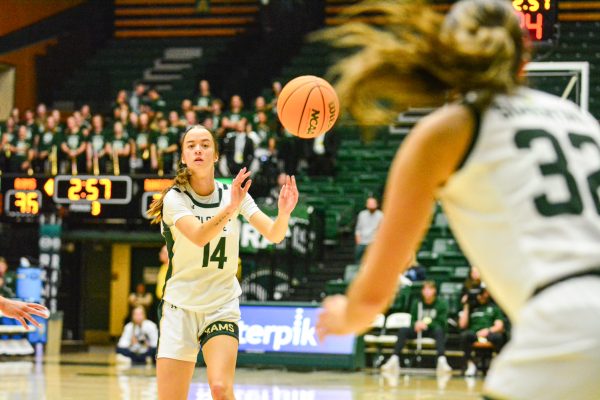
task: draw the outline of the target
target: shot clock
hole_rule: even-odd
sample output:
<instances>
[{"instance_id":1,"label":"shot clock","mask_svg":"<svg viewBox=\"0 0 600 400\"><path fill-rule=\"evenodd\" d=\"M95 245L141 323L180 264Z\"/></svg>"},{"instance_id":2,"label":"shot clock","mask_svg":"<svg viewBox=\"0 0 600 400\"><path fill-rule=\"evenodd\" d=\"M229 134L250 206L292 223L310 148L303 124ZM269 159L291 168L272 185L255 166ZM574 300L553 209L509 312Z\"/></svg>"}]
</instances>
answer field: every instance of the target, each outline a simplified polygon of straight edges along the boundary
<instances>
[{"instance_id":1,"label":"shot clock","mask_svg":"<svg viewBox=\"0 0 600 400\"><path fill-rule=\"evenodd\" d=\"M513 6L517 12L521 23L521 27L529 32L531 40L535 42L551 40L554 36L555 26L557 19L557 6L558 0L512 0Z\"/></svg>"}]
</instances>

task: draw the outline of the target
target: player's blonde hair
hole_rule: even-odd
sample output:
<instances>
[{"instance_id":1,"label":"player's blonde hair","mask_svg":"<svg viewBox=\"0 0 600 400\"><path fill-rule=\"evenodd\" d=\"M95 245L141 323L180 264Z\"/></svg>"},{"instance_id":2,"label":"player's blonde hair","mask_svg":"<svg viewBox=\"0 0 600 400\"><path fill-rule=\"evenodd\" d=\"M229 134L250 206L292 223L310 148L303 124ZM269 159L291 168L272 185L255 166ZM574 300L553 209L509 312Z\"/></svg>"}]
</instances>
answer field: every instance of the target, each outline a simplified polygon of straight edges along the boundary
<instances>
[{"instance_id":1,"label":"player's blonde hair","mask_svg":"<svg viewBox=\"0 0 600 400\"><path fill-rule=\"evenodd\" d=\"M445 17L423 2L411 2L400 0L367 0L349 9L346 24L320 32L316 37L327 40L335 46L359 50L338 62L330 71L338 80L336 89L345 106L361 123L376 124L387 122L399 112L411 107L440 105L451 98L472 93L477 103L487 105L494 94L511 92L519 83L519 70L527 56L519 21L509 1L497 0L463 0L456 3ZM377 25L369 25L363 22L365 15L370 15Z\"/></svg>"},{"instance_id":2,"label":"player's blonde hair","mask_svg":"<svg viewBox=\"0 0 600 400\"><path fill-rule=\"evenodd\" d=\"M174 178L174 184L163 190L159 198L155 199L152 203L147 213L148 216L152 218L150 223L155 224L160 223L162 219L163 199L169 190L176 186L185 187L190 181L192 175L190 170L180 161L176 176ZM219 152L218 142L213 132L212 132L202 125L192 125L186 129L181 139L180 148L183 149L183 144L188 133L195 129L200 129L211 133L212 140L215 152L218 156Z\"/></svg>"}]
</instances>

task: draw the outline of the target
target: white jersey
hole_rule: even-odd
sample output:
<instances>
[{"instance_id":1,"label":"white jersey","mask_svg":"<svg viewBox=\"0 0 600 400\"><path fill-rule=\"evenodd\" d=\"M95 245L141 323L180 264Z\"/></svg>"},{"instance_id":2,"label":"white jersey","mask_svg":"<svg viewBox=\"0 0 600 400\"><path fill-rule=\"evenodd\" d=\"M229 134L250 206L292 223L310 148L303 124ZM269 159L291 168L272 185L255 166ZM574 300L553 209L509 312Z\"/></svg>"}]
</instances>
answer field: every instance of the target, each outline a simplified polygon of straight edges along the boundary
<instances>
[{"instance_id":1,"label":"white jersey","mask_svg":"<svg viewBox=\"0 0 600 400\"><path fill-rule=\"evenodd\" d=\"M190 186L184 187L175 186L164 197L162 216L163 220L161 230L166 240L170 261L163 300L183 309L198 312L211 312L241 295L241 289L236 277L238 266L240 224L237 217L238 213L232 216L221 232L203 247L199 247L182 234L175 225L176 221L185 216L194 216L203 223L212 218L230 203L231 186L215 181L215 191L209 196L198 196ZM239 208L239 213L249 220L252 215L259 210L251 196L247 193Z\"/></svg>"},{"instance_id":2,"label":"white jersey","mask_svg":"<svg viewBox=\"0 0 600 400\"><path fill-rule=\"evenodd\" d=\"M600 129L596 120L573 103L545 93L521 87L514 95L497 96L489 107L482 113L472 146L462 166L448 181L438 194L453 230L463 250L473 265L478 267L493 296L513 320L535 289L562 277L578 272L600 267Z\"/></svg>"}]
</instances>

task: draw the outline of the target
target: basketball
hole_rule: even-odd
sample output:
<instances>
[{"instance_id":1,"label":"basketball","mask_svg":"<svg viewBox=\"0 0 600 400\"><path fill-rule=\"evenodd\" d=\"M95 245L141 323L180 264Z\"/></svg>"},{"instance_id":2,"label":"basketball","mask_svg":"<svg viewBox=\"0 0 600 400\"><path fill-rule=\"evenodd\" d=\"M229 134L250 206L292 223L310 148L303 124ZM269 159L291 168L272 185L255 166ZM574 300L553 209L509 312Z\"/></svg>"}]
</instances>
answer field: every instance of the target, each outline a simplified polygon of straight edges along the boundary
<instances>
[{"instance_id":1,"label":"basketball","mask_svg":"<svg viewBox=\"0 0 600 400\"><path fill-rule=\"evenodd\" d=\"M325 80L317 76L305 75L296 78L288 82L281 91L277 101L277 111L279 119L286 130L294 135L304 139L309 139L317 137L329 131L333 126L339 114L339 100L333 87Z\"/></svg>"}]
</instances>

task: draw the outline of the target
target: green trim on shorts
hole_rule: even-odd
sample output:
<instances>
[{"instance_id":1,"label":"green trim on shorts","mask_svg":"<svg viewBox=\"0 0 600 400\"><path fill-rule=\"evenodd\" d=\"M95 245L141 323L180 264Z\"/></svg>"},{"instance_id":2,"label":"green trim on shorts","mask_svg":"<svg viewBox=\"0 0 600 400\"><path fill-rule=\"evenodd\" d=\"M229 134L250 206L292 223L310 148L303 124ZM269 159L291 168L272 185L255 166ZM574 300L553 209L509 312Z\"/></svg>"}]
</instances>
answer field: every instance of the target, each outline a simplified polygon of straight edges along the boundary
<instances>
[{"instance_id":1,"label":"green trim on shorts","mask_svg":"<svg viewBox=\"0 0 600 400\"><path fill-rule=\"evenodd\" d=\"M207 327L201 335L200 338L200 343L203 347L207 341L215 336L224 335L232 336L239 341L239 329L237 323L228 321L216 321L207 326Z\"/></svg>"}]
</instances>

